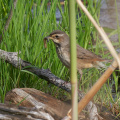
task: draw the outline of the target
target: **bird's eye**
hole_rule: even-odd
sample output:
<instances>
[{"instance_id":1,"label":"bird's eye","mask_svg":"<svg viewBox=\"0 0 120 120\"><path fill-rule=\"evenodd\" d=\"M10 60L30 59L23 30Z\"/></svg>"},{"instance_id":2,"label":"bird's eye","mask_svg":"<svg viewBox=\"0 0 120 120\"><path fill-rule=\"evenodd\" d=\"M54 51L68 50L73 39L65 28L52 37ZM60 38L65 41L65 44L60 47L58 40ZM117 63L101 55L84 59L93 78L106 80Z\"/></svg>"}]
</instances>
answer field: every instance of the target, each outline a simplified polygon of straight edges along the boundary
<instances>
[{"instance_id":1,"label":"bird's eye","mask_svg":"<svg viewBox=\"0 0 120 120\"><path fill-rule=\"evenodd\" d=\"M55 37L58 38L60 36L56 35Z\"/></svg>"}]
</instances>

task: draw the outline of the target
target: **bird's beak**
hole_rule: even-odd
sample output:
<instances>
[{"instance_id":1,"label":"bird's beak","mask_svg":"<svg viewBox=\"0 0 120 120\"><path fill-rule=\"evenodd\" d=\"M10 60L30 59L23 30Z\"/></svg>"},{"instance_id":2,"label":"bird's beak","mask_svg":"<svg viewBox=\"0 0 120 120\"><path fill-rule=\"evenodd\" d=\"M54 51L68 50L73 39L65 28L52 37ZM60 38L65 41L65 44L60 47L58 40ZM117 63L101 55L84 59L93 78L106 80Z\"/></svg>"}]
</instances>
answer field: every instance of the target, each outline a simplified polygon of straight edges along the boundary
<instances>
[{"instance_id":1,"label":"bird's beak","mask_svg":"<svg viewBox=\"0 0 120 120\"><path fill-rule=\"evenodd\" d=\"M44 47L47 48L46 40L48 43L49 39L51 39L53 38L49 36L48 36L44 38Z\"/></svg>"}]
</instances>

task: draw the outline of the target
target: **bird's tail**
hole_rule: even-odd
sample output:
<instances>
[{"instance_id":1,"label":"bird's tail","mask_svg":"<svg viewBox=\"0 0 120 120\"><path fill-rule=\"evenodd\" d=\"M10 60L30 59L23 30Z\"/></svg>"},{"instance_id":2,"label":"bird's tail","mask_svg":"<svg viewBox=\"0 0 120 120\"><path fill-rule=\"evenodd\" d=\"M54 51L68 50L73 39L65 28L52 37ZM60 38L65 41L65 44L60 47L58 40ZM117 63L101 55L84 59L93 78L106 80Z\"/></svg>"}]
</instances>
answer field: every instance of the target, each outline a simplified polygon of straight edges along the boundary
<instances>
[{"instance_id":1,"label":"bird's tail","mask_svg":"<svg viewBox=\"0 0 120 120\"><path fill-rule=\"evenodd\" d=\"M101 62L110 63L114 60L110 59L103 59L103 61Z\"/></svg>"},{"instance_id":2,"label":"bird's tail","mask_svg":"<svg viewBox=\"0 0 120 120\"><path fill-rule=\"evenodd\" d=\"M107 68L107 66L104 63L111 63L112 62L112 60L105 59L103 61L96 61L97 64L96 65L98 65L96 66L99 70L100 68ZM103 63L103 62L105 62Z\"/></svg>"},{"instance_id":3,"label":"bird's tail","mask_svg":"<svg viewBox=\"0 0 120 120\"><path fill-rule=\"evenodd\" d=\"M107 66L103 63L99 61L96 61L97 65L96 63L96 68L98 69L103 68L107 68Z\"/></svg>"}]
</instances>

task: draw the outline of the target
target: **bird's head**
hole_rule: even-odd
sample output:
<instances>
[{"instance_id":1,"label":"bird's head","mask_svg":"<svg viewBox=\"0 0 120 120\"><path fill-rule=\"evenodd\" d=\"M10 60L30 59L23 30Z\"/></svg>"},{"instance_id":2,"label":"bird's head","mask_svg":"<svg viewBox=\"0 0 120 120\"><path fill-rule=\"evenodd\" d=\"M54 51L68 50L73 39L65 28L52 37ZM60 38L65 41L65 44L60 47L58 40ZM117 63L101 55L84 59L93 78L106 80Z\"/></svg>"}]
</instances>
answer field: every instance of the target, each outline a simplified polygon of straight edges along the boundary
<instances>
[{"instance_id":1,"label":"bird's head","mask_svg":"<svg viewBox=\"0 0 120 120\"><path fill-rule=\"evenodd\" d=\"M50 34L50 35L44 38L44 42L46 45L46 40L49 41L51 39L54 43L56 46L61 46L61 47L65 46L69 44L69 39L68 35L64 32L59 30L56 30L51 33Z\"/></svg>"}]
</instances>

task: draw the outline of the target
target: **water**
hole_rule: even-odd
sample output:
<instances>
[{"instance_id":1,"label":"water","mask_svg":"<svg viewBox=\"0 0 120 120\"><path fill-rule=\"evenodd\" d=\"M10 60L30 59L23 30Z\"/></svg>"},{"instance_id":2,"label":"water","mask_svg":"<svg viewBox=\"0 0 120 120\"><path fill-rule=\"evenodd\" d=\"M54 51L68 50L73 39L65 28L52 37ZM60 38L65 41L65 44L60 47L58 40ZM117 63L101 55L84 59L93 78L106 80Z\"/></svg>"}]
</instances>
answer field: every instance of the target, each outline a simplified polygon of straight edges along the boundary
<instances>
[{"instance_id":1,"label":"water","mask_svg":"<svg viewBox=\"0 0 120 120\"><path fill-rule=\"evenodd\" d=\"M100 17L99 22L100 20L100 25L103 27L110 29L117 29L117 23L118 25L117 21L117 17L118 17L119 27L120 25L120 0L103 0L101 2L101 4ZM111 41L118 42L118 34L116 34L110 37ZM116 8L117 5L117 10ZM116 3L114 2L116 1Z\"/></svg>"}]
</instances>

